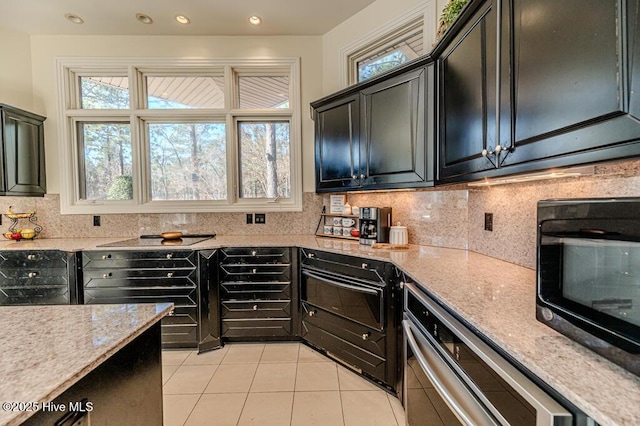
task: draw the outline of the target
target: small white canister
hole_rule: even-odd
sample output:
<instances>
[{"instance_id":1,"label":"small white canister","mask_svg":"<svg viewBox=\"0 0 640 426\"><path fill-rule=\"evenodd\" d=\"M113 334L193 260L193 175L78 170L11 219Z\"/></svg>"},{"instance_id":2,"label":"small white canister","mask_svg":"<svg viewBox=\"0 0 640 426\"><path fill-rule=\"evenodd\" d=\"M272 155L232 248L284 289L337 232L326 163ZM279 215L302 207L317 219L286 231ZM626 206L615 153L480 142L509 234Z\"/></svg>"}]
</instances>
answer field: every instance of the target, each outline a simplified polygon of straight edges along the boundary
<instances>
[{"instance_id":1,"label":"small white canister","mask_svg":"<svg viewBox=\"0 0 640 426\"><path fill-rule=\"evenodd\" d=\"M397 226L390 226L389 240L390 244L400 245L404 245L408 244L408 231L406 226L401 226L401 222L397 222Z\"/></svg>"}]
</instances>

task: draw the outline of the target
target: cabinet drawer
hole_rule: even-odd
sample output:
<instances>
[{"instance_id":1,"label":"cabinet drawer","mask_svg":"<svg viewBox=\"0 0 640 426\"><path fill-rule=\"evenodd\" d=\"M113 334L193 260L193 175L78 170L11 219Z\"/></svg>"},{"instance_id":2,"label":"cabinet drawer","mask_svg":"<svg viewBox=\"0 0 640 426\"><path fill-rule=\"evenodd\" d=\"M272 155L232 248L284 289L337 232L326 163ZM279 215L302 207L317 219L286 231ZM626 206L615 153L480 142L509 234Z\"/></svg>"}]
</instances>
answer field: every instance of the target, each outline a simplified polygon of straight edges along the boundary
<instances>
[{"instance_id":1,"label":"cabinet drawer","mask_svg":"<svg viewBox=\"0 0 640 426\"><path fill-rule=\"evenodd\" d=\"M68 272L66 267L58 268L47 268L33 266L35 267L13 268L0 268L0 279L1 285L9 283L15 283L16 286L22 283L26 285L29 284L43 283L48 284L59 284L66 283L68 279L67 276Z\"/></svg>"},{"instance_id":2,"label":"cabinet drawer","mask_svg":"<svg viewBox=\"0 0 640 426\"><path fill-rule=\"evenodd\" d=\"M66 305L70 304L70 299L69 288L66 282L62 285L32 286L18 286L8 287L4 283L0 288L0 305L40 305L44 304L61 305Z\"/></svg>"},{"instance_id":3,"label":"cabinet drawer","mask_svg":"<svg viewBox=\"0 0 640 426\"><path fill-rule=\"evenodd\" d=\"M307 321L302 321L302 339L325 351L329 354L341 360L347 364L366 373L383 382L390 384L386 378L386 361L385 359L365 350L358 346Z\"/></svg>"},{"instance_id":4,"label":"cabinet drawer","mask_svg":"<svg viewBox=\"0 0 640 426\"><path fill-rule=\"evenodd\" d=\"M193 269L178 269L172 268L151 270L149 269L128 269L107 268L103 269L91 269L83 271L83 282L85 287L123 287L121 286L135 287L182 286L195 286L197 281L197 272Z\"/></svg>"},{"instance_id":5,"label":"cabinet drawer","mask_svg":"<svg viewBox=\"0 0 640 426\"><path fill-rule=\"evenodd\" d=\"M292 323L291 319L223 319L221 323L222 333L223 338L235 337L244 338L285 337L291 335L291 329Z\"/></svg>"},{"instance_id":6,"label":"cabinet drawer","mask_svg":"<svg viewBox=\"0 0 640 426\"><path fill-rule=\"evenodd\" d=\"M173 311L173 315L165 316L162 320L162 325L188 325L197 326L198 322L197 315L197 307L193 306L176 306Z\"/></svg>"},{"instance_id":7,"label":"cabinet drawer","mask_svg":"<svg viewBox=\"0 0 640 426\"><path fill-rule=\"evenodd\" d=\"M196 268L197 263L196 252L183 250L181 251L146 251L90 251L82 253L82 264L84 270L99 268L147 269L166 268Z\"/></svg>"},{"instance_id":8,"label":"cabinet drawer","mask_svg":"<svg viewBox=\"0 0 640 426\"><path fill-rule=\"evenodd\" d=\"M11 268L29 268L34 267L39 269L46 268L67 268L67 253L55 250L45 250L43 251L4 251L0 252L0 269Z\"/></svg>"},{"instance_id":9,"label":"cabinet drawer","mask_svg":"<svg viewBox=\"0 0 640 426\"><path fill-rule=\"evenodd\" d=\"M289 283L275 282L250 283L244 282L223 282L221 285L222 291L221 298L225 300L272 300L291 299L291 286Z\"/></svg>"},{"instance_id":10,"label":"cabinet drawer","mask_svg":"<svg viewBox=\"0 0 640 426\"><path fill-rule=\"evenodd\" d=\"M84 288L84 304L115 304L150 303L173 303L177 306L197 306L197 293L196 289L174 287L158 288L134 288L119 287L115 288Z\"/></svg>"},{"instance_id":11,"label":"cabinet drawer","mask_svg":"<svg viewBox=\"0 0 640 426\"><path fill-rule=\"evenodd\" d=\"M161 323L161 338L162 348L184 348L197 347L198 343L197 338L197 325L169 324L165 324L164 318Z\"/></svg>"},{"instance_id":12,"label":"cabinet drawer","mask_svg":"<svg viewBox=\"0 0 640 426\"><path fill-rule=\"evenodd\" d=\"M221 304L221 312L222 318L229 319L271 318L291 318L291 300L259 301L255 301L223 301Z\"/></svg>"},{"instance_id":13,"label":"cabinet drawer","mask_svg":"<svg viewBox=\"0 0 640 426\"><path fill-rule=\"evenodd\" d=\"M233 264L220 265L220 280L223 282L227 281L244 282L291 282L291 267L287 265L275 265Z\"/></svg>"},{"instance_id":14,"label":"cabinet drawer","mask_svg":"<svg viewBox=\"0 0 640 426\"><path fill-rule=\"evenodd\" d=\"M305 249L300 249L300 262L301 266L336 274L343 275L381 285L385 285L385 279L387 263L375 260L320 251Z\"/></svg>"},{"instance_id":15,"label":"cabinet drawer","mask_svg":"<svg viewBox=\"0 0 640 426\"><path fill-rule=\"evenodd\" d=\"M386 352L386 335L375 330L358 323L353 322L338 316L302 302L302 309L303 321L327 332L341 339L359 347L384 359Z\"/></svg>"},{"instance_id":16,"label":"cabinet drawer","mask_svg":"<svg viewBox=\"0 0 640 426\"><path fill-rule=\"evenodd\" d=\"M242 264L246 263L253 264L287 264L291 262L290 248L274 247L244 247L242 248L224 248L220 250L220 262L226 264Z\"/></svg>"}]
</instances>

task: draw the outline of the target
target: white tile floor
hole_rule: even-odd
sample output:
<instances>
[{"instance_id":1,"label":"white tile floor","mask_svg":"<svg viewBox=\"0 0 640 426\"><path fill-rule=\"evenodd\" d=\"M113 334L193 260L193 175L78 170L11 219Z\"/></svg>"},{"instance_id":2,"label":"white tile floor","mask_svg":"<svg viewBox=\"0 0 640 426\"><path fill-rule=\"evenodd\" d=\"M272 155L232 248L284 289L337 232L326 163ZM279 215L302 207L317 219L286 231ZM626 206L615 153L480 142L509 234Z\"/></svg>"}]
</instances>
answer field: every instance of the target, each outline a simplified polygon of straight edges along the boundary
<instances>
[{"instance_id":1,"label":"white tile floor","mask_svg":"<svg viewBox=\"0 0 640 426\"><path fill-rule=\"evenodd\" d=\"M361 425L404 425L404 413L399 400L326 357L299 343L238 344L228 344L221 349L198 355L193 351L163 351L164 426L184 425L188 426L207 425L223 426L228 425L302 425L306 426Z\"/></svg>"}]
</instances>

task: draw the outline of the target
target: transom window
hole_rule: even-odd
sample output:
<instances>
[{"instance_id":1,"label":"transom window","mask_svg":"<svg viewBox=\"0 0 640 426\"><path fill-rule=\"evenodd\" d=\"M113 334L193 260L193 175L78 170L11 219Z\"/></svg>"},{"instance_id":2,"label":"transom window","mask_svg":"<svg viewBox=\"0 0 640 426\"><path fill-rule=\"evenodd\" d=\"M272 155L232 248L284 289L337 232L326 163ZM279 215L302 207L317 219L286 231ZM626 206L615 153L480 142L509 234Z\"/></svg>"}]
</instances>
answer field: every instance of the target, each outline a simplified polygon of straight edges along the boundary
<instances>
[{"instance_id":1,"label":"transom window","mask_svg":"<svg viewBox=\"0 0 640 426\"><path fill-rule=\"evenodd\" d=\"M64 175L61 196L63 213L164 212L274 210L301 210L299 103L299 60L240 60L236 62L168 60L113 61L93 59L89 60L70 59L59 61L59 88L65 107L61 114L65 141L61 155Z\"/></svg>"},{"instance_id":2,"label":"transom window","mask_svg":"<svg viewBox=\"0 0 640 426\"><path fill-rule=\"evenodd\" d=\"M424 54L423 18L419 18L407 23L391 32L381 36L352 53L348 56L349 84L358 83L384 73Z\"/></svg>"}]
</instances>

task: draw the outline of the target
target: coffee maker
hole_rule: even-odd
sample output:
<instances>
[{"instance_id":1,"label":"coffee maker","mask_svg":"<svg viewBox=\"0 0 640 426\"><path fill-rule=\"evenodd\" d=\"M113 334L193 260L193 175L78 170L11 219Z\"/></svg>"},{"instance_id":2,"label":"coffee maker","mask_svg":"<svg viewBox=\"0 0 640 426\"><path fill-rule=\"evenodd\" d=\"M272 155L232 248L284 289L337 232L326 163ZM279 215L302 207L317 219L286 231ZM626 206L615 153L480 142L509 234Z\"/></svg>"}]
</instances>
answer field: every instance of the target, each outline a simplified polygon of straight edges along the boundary
<instances>
[{"instance_id":1,"label":"coffee maker","mask_svg":"<svg viewBox=\"0 0 640 426\"><path fill-rule=\"evenodd\" d=\"M360 235L359 240L360 244L371 245L376 242L381 243L389 242L389 233L392 222L392 211L391 207L360 207L359 215Z\"/></svg>"}]
</instances>

